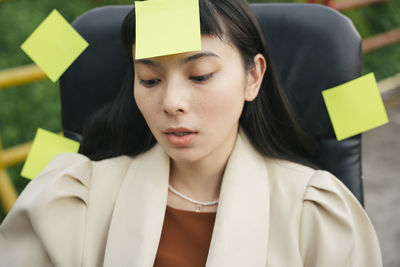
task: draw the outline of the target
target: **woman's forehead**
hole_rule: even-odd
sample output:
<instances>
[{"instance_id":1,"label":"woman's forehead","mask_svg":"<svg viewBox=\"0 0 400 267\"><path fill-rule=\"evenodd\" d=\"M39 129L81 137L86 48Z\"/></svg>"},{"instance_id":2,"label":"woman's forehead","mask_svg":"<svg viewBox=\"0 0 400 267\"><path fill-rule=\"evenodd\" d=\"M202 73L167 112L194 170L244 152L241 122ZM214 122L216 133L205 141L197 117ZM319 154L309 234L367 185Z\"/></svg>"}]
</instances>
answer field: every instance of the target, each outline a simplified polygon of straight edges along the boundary
<instances>
[{"instance_id":1,"label":"woman's forehead","mask_svg":"<svg viewBox=\"0 0 400 267\"><path fill-rule=\"evenodd\" d=\"M202 45L202 49L198 51L191 51L182 53L163 56L157 57L153 57L144 59L134 60L134 64L156 65L164 61L172 61L170 60L178 61L182 64L186 64L198 59L222 59L230 57L235 55L232 53L237 53L237 51L231 44L226 41L220 39L219 37L203 35L201 39ZM135 47L134 45L132 51L134 56L135 51Z\"/></svg>"}]
</instances>

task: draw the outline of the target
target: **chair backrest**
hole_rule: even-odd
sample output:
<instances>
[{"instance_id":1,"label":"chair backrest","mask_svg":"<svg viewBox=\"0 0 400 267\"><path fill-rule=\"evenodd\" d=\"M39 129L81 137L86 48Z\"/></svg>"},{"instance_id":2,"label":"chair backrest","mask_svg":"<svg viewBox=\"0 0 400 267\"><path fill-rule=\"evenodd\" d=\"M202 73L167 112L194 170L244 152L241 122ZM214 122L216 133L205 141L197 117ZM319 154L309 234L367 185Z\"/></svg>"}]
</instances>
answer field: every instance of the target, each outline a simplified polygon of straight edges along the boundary
<instances>
[{"instance_id":1,"label":"chair backrest","mask_svg":"<svg viewBox=\"0 0 400 267\"><path fill-rule=\"evenodd\" d=\"M302 122L311 133L320 146L316 160L321 168L332 172L351 190L361 203L363 203L363 195L361 173L361 135L337 142L322 98L321 91L351 80L361 76L361 39L351 21L336 11L325 6L305 4L251 4L259 21L271 54L272 60L277 69L281 82ZM113 100L118 91L129 63L120 41L120 26L125 16L133 6L106 6L89 11L77 18L72 25L90 44L81 56L73 63L60 80L62 111L62 123L65 136L80 140L84 125L88 117L105 103Z\"/></svg>"}]
</instances>

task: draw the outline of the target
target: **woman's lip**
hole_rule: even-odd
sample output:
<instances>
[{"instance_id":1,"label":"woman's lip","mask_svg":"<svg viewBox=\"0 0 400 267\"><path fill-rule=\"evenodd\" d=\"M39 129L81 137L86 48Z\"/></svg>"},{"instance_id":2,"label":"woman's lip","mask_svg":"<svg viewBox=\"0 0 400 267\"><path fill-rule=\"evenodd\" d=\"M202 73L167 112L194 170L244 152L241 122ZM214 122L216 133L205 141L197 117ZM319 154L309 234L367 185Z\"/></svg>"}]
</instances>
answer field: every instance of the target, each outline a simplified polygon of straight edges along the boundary
<instances>
[{"instance_id":1,"label":"woman's lip","mask_svg":"<svg viewBox=\"0 0 400 267\"><path fill-rule=\"evenodd\" d=\"M178 136L172 133L165 133L168 140L172 145L177 146L185 146L191 143L197 135L198 134L194 132L190 132L187 134L182 136Z\"/></svg>"},{"instance_id":2,"label":"woman's lip","mask_svg":"<svg viewBox=\"0 0 400 267\"><path fill-rule=\"evenodd\" d=\"M167 134L172 133L179 133L183 132L194 133L198 133L195 131L187 128L181 127L179 127L175 128L172 127L168 128L163 132Z\"/></svg>"}]
</instances>

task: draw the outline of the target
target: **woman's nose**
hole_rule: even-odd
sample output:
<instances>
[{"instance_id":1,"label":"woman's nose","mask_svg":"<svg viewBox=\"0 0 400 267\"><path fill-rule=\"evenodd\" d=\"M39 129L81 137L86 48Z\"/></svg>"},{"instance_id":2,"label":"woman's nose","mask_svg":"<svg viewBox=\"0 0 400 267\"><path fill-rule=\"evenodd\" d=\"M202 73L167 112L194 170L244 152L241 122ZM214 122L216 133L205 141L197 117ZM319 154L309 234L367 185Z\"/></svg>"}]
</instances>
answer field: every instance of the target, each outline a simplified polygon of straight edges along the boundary
<instances>
[{"instance_id":1,"label":"woman's nose","mask_svg":"<svg viewBox=\"0 0 400 267\"><path fill-rule=\"evenodd\" d=\"M188 98L187 93L188 95L188 91L185 87L184 84L176 82L169 82L164 89L163 94L162 104L162 108L164 112L170 115L175 115L184 114L188 112L189 107Z\"/></svg>"}]
</instances>

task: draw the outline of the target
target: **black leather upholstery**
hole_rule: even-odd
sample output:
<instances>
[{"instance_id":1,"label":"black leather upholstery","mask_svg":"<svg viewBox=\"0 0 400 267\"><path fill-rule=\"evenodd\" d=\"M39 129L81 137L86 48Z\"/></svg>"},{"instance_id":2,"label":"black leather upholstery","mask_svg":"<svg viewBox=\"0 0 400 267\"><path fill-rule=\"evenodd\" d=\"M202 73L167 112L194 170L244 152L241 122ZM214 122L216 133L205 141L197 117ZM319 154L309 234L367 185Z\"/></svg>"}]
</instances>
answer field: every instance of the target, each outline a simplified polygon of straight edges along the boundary
<instances>
[{"instance_id":1,"label":"black leather upholstery","mask_svg":"<svg viewBox=\"0 0 400 267\"><path fill-rule=\"evenodd\" d=\"M305 125L320 144L317 160L321 168L328 170L334 174L347 185L357 198L363 204L363 194L361 172L361 135L340 142L336 141L334 133L321 93L322 91L354 79L361 75L362 57L360 36L349 19L333 9L321 5L299 4L253 4L252 6L258 18L267 43L270 49L272 60L278 71L283 88L287 91L291 102Z\"/></svg>"},{"instance_id":2,"label":"black leather upholstery","mask_svg":"<svg viewBox=\"0 0 400 267\"><path fill-rule=\"evenodd\" d=\"M272 59L277 68L281 82L304 125L308 128L320 145L317 159L321 168L330 171L343 181L359 200L363 204L363 195L361 173L361 137L357 136L340 142L336 140L322 97L321 91L351 80L361 76L361 39L350 20L334 10L321 5L297 4L251 4L263 30ZM120 44L119 29L123 19L133 6L108 6L89 11L75 20L72 24L75 28L90 44L83 54L76 60L60 80L62 104L62 120L64 132L67 137L79 140L85 120L97 109L106 102L111 101L117 93L126 70L129 63Z\"/></svg>"},{"instance_id":3,"label":"black leather upholstery","mask_svg":"<svg viewBox=\"0 0 400 267\"><path fill-rule=\"evenodd\" d=\"M80 141L80 136L85 122L92 113L98 109L105 103L111 101L116 95L119 89L129 62L120 42L120 27L124 18L133 6L108 6L94 9L82 15L75 20L72 25L82 36L89 44L88 48L83 52L64 74L60 80L62 115L62 124L65 136Z\"/></svg>"}]
</instances>

